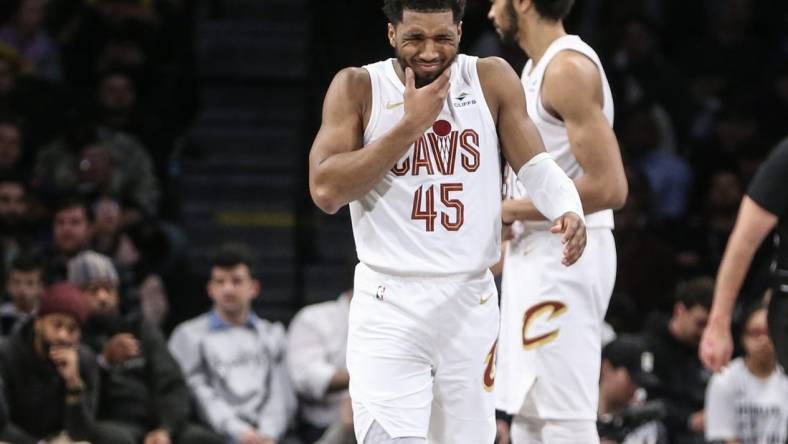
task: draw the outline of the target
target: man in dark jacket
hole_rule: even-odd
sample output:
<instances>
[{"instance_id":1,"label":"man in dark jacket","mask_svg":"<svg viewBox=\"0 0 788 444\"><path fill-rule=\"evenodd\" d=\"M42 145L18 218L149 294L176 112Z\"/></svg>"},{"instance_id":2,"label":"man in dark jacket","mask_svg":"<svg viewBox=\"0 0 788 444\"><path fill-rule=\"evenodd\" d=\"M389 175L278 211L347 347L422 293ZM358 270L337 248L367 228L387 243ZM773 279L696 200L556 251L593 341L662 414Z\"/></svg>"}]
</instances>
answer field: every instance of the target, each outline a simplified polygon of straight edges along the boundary
<instances>
[{"instance_id":1,"label":"man in dark jacket","mask_svg":"<svg viewBox=\"0 0 788 444\"><path fill-rule=\"evenodd\" d=\"M87 312L78 289L71 284L61 283L48 288L41 302L37 317L28 321L0 347L0 379L2 383L1 406L0 411L7 415L0 423L5 423L0 433L0 440L16 444L32 444L65 433L72 441L89 440L95 443L117 443L113 436L98 435L94 433L93 418L97 392L98 376L95 356L87 349L79 345L80 335L80 326L86 318Z\"/></svg>"},{"instance_id":2,"label":"man in dark jacket","mask_svg":"<svg viewBox=\"0 0 788 444\"><path fill-rule=\"evenodd\" d=\"M661 382L660 387L654 391L655 397L664 400L668 408L668 414L665 420L672 443L680 444L703 443L705 389L711 373L704 368L698 357L698 345L704 328L707 322L715 282L709 277L698 277L679 287L672 315L668 317L655 314L647 322L643 335L654 356L654 372Z\"/></svg>"},{"instance_id":3,"label":"man in dark jacket","mask_svg":"<svg viewBox=\"0 0 788 444\"><path fill-rule=\"evenodd\" d=\"M140 316L134 315L124 317L119 314L118 274L108 257L86 250L68 262L69 281L81 288L83 297L87 303L89 315L83 333L83 342L99 355L101 367L101 388L98 410L98 430L111 431L124 437L124 442L151 444L185 443L194 444L223 444L223 439L201 428L187 423L190 411L189 393L178 366L170 354L163 336L155 326L145 324Z\"/></svg>"}]
</instances>

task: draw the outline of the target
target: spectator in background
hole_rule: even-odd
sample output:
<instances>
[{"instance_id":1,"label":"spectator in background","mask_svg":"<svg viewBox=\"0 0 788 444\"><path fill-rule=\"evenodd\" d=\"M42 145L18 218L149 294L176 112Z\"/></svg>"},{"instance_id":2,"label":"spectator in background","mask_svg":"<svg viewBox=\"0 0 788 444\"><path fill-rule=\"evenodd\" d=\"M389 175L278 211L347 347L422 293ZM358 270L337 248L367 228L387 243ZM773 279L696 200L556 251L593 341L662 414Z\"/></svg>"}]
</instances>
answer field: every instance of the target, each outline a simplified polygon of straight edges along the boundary
<instances>
[{"instance_id":1,"label":"spectator in background","mask_svg":"<svg viewBox=\"0 0 788 444\"><path fill-rule=\"evenodd\" d=\"M625 19L616 29L619 35L615 50L611 57L610 67L607 72L611 81L611 89L616 96L616 104L625 109L642 101L648 97L659 97L676 122L682 122L688 111L686 99L687 95L686 84L679 71L663 53L660 47L660 36L654 23L646 17L634 16Z\"/></svg>"},{"instance_id":2,"label":"spectator in background","mask_svg":"<svg viewBox=\"0 0 788 444\"><path fill-rule=\"evenodd\" d=\"M57 46L44 27L46 0L17 0L18 6L12 23L0 28L0 42L4 42L17 50L23 58L23 71L36 77L54 82L61 80L61 71Z\"/></svg>"},{"instance_id":3,"label":"spectator in background","mask_svg":"<svg viewBox=\"0 0 788 444\"><path fill-rule=\"evenodd\" d=\"M125 295L122 311L142 309L145 319L159 326L165 321L169 310L167 297L161 276L168 273L175 274L180 279L181 275L172 269L185 258L185 246L187 242L178 228L170 224L148 219L143 221L135 220L136 215L127 211L120 202L110 196L101 196L92 205L94 217L92 241L92 249L111 258L120 276L121 293Z\"/></svg>"},{"instance_id":4,"label":"spectator in background","mask_svg":"<svg viewBox=\"0 0 788 444\"><path fill-rule=\"evenodd\" d=\"M743 193L742 183L736 171L731 168L718 168L711 173L707 184L702 194L702 202L694 215L680 227L676 227L675 234L679 233L679 244L683 247L677 256L680 268L687 274L711 274L715 273L721 261L727 241L734 226L738 209ZM669 236L676 237L674 233Z\"/></svg>"},{"instance_id":5,"label":"spectator in background","mask_svg":"<svg viewBox=\"0 0 788 444\"><path fill-rule=\"evenodd\" d=\"M24 324L7 342L0 345L0 378L5 386L0 401L8 410L8 422L0 432L0 440L15 444L37 444L44 440L48 440L64 432L74 441L90 440L97 444L116 444L115 436L101 436L94 433L94 416L98 384L98 374L95 357L87 348L80 346L80 327L86 318L87 312L78 288L68 283L59 283L47 289L41 303L37 317Z\"/></svg>"},{"instance_id":6,"label":"spectator in background","mask_svg":"<svg viewBox=\"0 0 788 444\"><path fill-rule=\"evenodd\" d=\"M0 231L5 243L13 242L17 244L19 237L25 229L24 224L27 223L28 207L26 186L22 178L11 176L0 176Z\"/></svg>"},{"instance_id":7,"label":"spectator in background","mask_svg":"<svg viewBox=\"0 0 788 444\"><path fill-rule=\"evenodd\" d=\"M665 113L659 106L647 101L641 101L629 108L621 124L622 148L629 157L629 161L640 169L648 181L652 194L652 214L657 220L676 219L684 215L688 201L693 178L688 163L674 152L672 129L667 122Z\"/></svg>"},{"instance_id":8,"label":"spectator in background","mask_svg":"<svg viewBox=\"0 0 788 444\"><path fill-rule=\"evenodd\" d=\"M25 169L24 160L24 155L22 141L22 136L19 124L17 122L7 119L0 119L0 175L18 174L22 174Z\"/></svg>"},{"instance_id":9,"label":"spectator in background","mask_svg":"<svg viewBox=\"0 0 788 444\"><path fill-rule=\"evenodd\" d=\"M81 253L69 262L69 281L80 288L88 309L88 320L82 331L83 342L101 358L101 389L98 406L98 429L105 430L119 438L119 443L132 443L158 444L171 443L200 444L205 443L222 444L221 438L195 425L188 424L190 409L189 393L177 364L169 353L165 340L158 328L147 323L138 315L122 316L119 310L118 275L110 259L91 250Z\"/></svg>"},{"instance_id":10,"label":"spectator in background","mask_svg":"<svg viewBox=\"0 0 788 444\"><path fill-rule=\"evenodd\" d=\"M23 253L17 255L12 262L8 275L5 281L5 289L8 301L0 305L0 335L6 336L11 334L20 325L35 315L38 310L39 304L44 291L43 266L30 254Z\"/></svg>"},{"instance_id":11,"label":"spectator in background","mask_svg":"<svg viewBox=\"0 0 788 444\"><path fill-rule=\"evenodd\" d=\"M135 292L136 288L135 268L141 260L141 254L126 231L123 218L123 208L120 202L110 196L101 196L91 205L94 219L91 245L93 250L107 256L112 259L120 278L120 288L127 300L134 299L136 303L132 305L138 306ZM124 305L124 309L129 307Z\"/></svg>"},{"instance_id":12,"label":"spectator in background","mask_svg":"<svg viewBox=\"0 0 788 444\"><path fill-rule=\"evenodd\" d=\"M21 68L21 60L19 54L12 48L6 45L0 44L0 102L7 102L11 97L15 89L17 81L17 77ZM7 104L4 108L8 108Z\"/></svg>"},{"instance_id":13,"label":"spectator in background","mask_svg":"<svg viewBox=\"0 0 788 444\"><path fill-rule=\"evenodd\" d=\"M654 372L660 381L660 386L653 392L657 398L664 400L668 407L668 414L665 420L670 434L670 442L676 444L703 443L704 417L703 407L706 387L710 374L702 365L698 357L698 344L707 321L715 282L709 277L697 277L680 286L676 292L676 300L671 317L666 317L659 313L654 313L647 323L643 335L649 348L654 354Z\"/></svg>"},{"instance_id":14,"label":"spectator in background","mask_svg":"<svg viewBox=\"0 0 788 444\"><path fill-rule=\"evenodd\" d=\"M112 70L103 74L99 80L97 96L97 117L100 125L110 131L121 132L141 138L136 114L137 98L137 90L135 82L129 74L119 70Z\"/></svg>"},{"instance_id":15,"label":"spectator in background","mask_svg":"<svg viewBox=\"0 0 788 444\"><path fill-rule=\"evenodd\" d=\"M59 140L39 152L34 167L34 178L43 193L50 196L60 196L64 194L77 192L83 195L108 195L125 203L128 210L134 209L142 213L138 219L146 215L152 216L157 214L160 191L152 162L149 155L137 141L123 134L109 134L104 138L93 128L83 129L85 133L72 135L69 140Z\"/></svg>"},{"instance_id":16,"label":"spectator in background","mask_svg":"<svg viewBox=\"0 0 788 444\"><path fill-rule=\"evenodd\" d=\"M141 313L145 321L162 329L169 314L169 302L164 283L158 275L154 274L149 274L141 282L138 289Z\"/></svg>"},{"instance_id":17,"label":"spectator in background","mask_svg":"<svg viewBox=\"0 0 788 444\"><path fill-rule=\"evenodd\" d=\"M297 313L289 326L287 350L287 361L290 378L298 396L301 423L300 430L302 439L310 443L317 441L330 428L336 424L342 430L341 419L344 400L349 398L348 388L349 376L346 366L346 360L349 304L352 297L352 289L342 294L335 300L307 306ZM335 442L342 443L354 438L352 420L349 429L345 428L346 438ZM330 435L341 435L340 431L332 430Z\"/></svg>"},{"instance_id":18,"label":"spectator in background","mask_svg":"<svg viewBox=\"0 0 788 444\"><path fill-rule=\"evenodd\" d=\"M60 130L65 112L65 101L62 93L56 85L33 78L21 76L22 62L20 54L13 48L4 43L0 42L0 114L18 116L28 126L36 130L27 133L25 142L26 146L35 147L50 140L53 134Z\"/></svg>"},{"instance_id":19,"label":"spectator in background","mask_svg":"<svg viewBox=\"0 0 788 444\"><path fill-rule=\"evenodd\" d=\"M700 254L709 262L705 271L713 273L718 268L728 238L735 224L737 212L743 193L743 185L736 171L721 169L714 172L711 176L705 199L706 205L703 218L706 224L707 242Z\"/></svg>"},{"instance_id":20,"label":"spectator in background","mask_svg":"<svg viewBox=\"0 0 788 444\"><path fill-rule=\"evenodd\" d=\"M91 205L94 219L92 241L92 246L95 251L110 257L121 267L132 267L139 259L139 254L130 237L124 231L123 209L121 203L109 196L101 196Z\"/></svg>"},{"instance_id":21,"label":"spectator in background","mask_svg":"<svg viewBox=\"0 0 788 444\"><path fill-rule=\"evenodd\" d=\"M18 177L8 176L0 176L0 277L5 277L5 272L10 264L10 262L20 249L26 247L30 240L31 230L34 226L30 223L27 190L24 180Z\"/></svg>"},{"instance_id":22,"label":"spectator in background","mask_svg":"<svg viewBox=\"0 0 788 444\"><path fill-rule=\"evenodd\" d=\"M295 409L295 397L290 384L285 363L286 341L284 327L259 318L252 310L252 301L259 295L260 283L256 278L253 255L245 245L230 245L220 247L213 261L207 291L214 304L212 311L182 324L175 329L169 341L169 349L178 362L196 399L199 413L215 430L234 443L247 444L275 444L284 436Z\"/></svg>"},{"instance_id":23,"label":"spectator in background","mask_svg":"<svg viewBox=\"0 0 788 444\"><path fill-rule=\"evenodd\" d=\"M742 337L742 344L744 348L744 357L736 358L719 373L715 374L710 380L705 402L706 422L705 435L708 442L737 443L785 443L788 439L788 378L777 362L774 347L769 335L767 323L767 304L759 303L747 315Z\"/></svg>"},{"instance_id":24,"label":"spectator in background","mask_svg":"<svg viewBox=\"0 0 788 444\"><path fill-rule=\"evenodd\" d=\"M660 382L654 373L654 354L648 349L644 340L640 337L623 335L618 337L603 347L600 382L599 417L604 422L614 417L622 415L630 408L639 406L643 401L637 397L639 390L649 389L657 386ZM610 430L619 440L604 440L609 436L601 436L602 443L619 442L626 444L667 444L667 430L659 418L650 418L637 424L612 424Z\"/></svg>"},{"instance_id":25,"label":"spectator in background","mask_svg":"<svg viewBox=\"0 0 788 444\"><path fill-rule=\"evenodd\" d=\"M67 262L82 251L90 248L92 236L92 214L85 203L77 198L69 198L60 202L54 210L52 224L53 244L47 252L46 277L47 282L58 282L67 279Z\"/></svg>"},{"instance_id":26,"label":"spectator in background","mask_svg":"<svg viewBox=\"0 0 788 444\"><path fill-rule=\"evenodd\" d=\"M632 167L627 167L626 172L630 190L625 206L614 214L618 265L615 288L607 315L607 319L617 331L633 332L641 329L647 315L658 309L670 311L674 302L669 296L676 286L678 277L675 265L675 252L672 246L656 233L649 216L649 209L652 196L648 182L642 174ZM650 252L644 255L644 251Z\"/></svg>"},{"instance_id":27,"label":"spectator in background","mask_svg":"<svg viewBox=\"0 0 788 444\"><path fill-rule=\"evenodd\" d=\"M698 143L690 155L690 162L695 169L699 171L701 181L709 179L702 173L707 173L736 164L737 160L743 155L745 150L759 145L758 138L762 132L757 111L759 106L754 93L743 91L738 95L725 97L725 104L711 116L709 139ZM764 148L758 149L762 154L767 151L770 144L762 144Z\"/></svg>"},{"instance_id":28,"label":"spectator in background","mask_svg":"<svg viewBox=\"0 0 788 444\"><path fill-rule=\"evenodd\" d=\"M120 69L111 69L101 74L97 87L96 102L94 113L101 132L106 136L120 133L134 138L142 143L151 155L159 172L164 172L164 167L173 148L175 138L179 130L177 126L182 110L172 109L173 103L167 103L167 94L172 95L178 91L161 91L162 87L154 88L154 92L148 91L148 95L153 97L142 103L144 91L138 91L137 81L130 72Z\"/></svg>"}]
</instances>

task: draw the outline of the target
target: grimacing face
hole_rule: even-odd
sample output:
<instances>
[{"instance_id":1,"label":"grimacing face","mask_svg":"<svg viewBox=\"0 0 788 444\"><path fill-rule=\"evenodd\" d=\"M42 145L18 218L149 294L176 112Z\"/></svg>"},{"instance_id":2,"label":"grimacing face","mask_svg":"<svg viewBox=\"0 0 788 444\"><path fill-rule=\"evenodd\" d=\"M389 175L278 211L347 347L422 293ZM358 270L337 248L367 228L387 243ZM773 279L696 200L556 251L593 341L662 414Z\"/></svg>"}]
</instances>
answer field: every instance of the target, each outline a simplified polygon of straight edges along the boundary
<instances>
[{"instance_id":1,"label":"grimacing face","mask_svg":"<svg viewBox=\"0 0 788 444\"><path fill-rule=\"evenodd\" d=\"M399 63L402 69L409 67L413 70L417 87L425 86L433 81L451 66L457 55L462 32L460 23L455 23L452 11L426 12L418 12L405 9L401 21L397 25L389 24L388 29L389 42L394 49Z\"/></svg>"}]
</instances>

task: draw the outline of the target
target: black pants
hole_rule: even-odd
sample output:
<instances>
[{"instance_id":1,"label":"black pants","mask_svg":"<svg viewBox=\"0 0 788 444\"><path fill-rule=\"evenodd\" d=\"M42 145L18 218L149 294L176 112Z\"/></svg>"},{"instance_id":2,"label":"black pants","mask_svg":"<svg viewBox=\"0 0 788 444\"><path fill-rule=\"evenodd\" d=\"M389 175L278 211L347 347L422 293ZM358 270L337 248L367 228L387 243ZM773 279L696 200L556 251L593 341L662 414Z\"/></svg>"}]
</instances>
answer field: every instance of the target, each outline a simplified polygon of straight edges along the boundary
<instances>
[{"instance_id":1,"label":"black pants","mask_svg":"<svg viewBox=\"0 0 788 444\"><path fill-rule=\"evenodd\" d=\"M780 283L779 281L773 288L773 293L769 308L768 318L769 332L774 345L778 361L783 367L788 369L788 282Z\"/></svg>"}]
</instances>

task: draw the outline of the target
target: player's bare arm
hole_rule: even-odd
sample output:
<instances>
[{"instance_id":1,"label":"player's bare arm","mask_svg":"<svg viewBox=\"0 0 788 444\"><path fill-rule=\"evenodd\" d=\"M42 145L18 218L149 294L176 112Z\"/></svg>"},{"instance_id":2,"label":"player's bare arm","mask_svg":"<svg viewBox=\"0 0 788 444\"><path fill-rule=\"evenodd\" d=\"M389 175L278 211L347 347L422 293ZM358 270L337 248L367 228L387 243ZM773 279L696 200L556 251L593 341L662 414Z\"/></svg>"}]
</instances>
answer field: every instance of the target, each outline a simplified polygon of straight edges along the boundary
<instances>
[{"instance_id":1,"label":"player's bare arm","mask_svg":"<svg viewBox=\"0 0 788 444\"><path fill-rule=\"evenodd\" d=\"M706 367L714 371L719 371L730 360L733 350L733 343L731 333L731 321L734 305L755 253L766 237L777 225L778 217L763 208L746 195L742 201L737 220L725 251L716 280L713 302L708 324L703 334L699 349L700 358Z\"/></svg>"},{"instance_id":2,"label":"player's bare arm","mask_svg":"<svg viewBox=\"0 0 788 444\"><path fill-rule=\"evenodd\" d=\"M484 90L486 100L495 120L504 156L509 164L529 189L528 179L536 179L540 184L531 183L531 192L541 189L548 179L561 178L571 183L562 170L549 158L545 152L543 143L536 128L526 113L525 96L519 79L508 63L499 58L492 57L478 60L477 67L481 84ZM551 231L562 234L562 241L566 244L562 263L567 266L573 264L581 256L586 244L586 236L585 225L581 216L582 208L578 203L576 212L556 212L558 200L546 190L534 193L539 201L534 203L556 223ZM574 187L570 190L555 182L551 191L557 192L562 190L573 194L566 197L576 198ZM546 163L542 165L532 165L533 161L542 161Z\"/></svg>"},{"instance_id":3,"label":"player's bare arm","mask_svg":"<svg viewBox=\"0 0 788 444\"><path fill-rule=\"evenodd\" d=\"M572 51L561 51L547 67L541 91L542 101L546 110L565 123L572 152L584 171L584 175L575 181L586 214L608 209L618 209L624 205L628 191L627 183L617 139L603 112L603 95L601 75L595 63L582 54ZM529 198L507 201L504 206L504 222L517 220L543 220L544 216L538 212Z\"/></svg>"},{"instance_id":4,"label":"player's bare arm","mask_svg":"<svg viewBox=\"0 0 788 444\"><path fill-rule=\"evenodd\" d=\"M365 195L378 183L404 154L414 142L437 118L448 95L450 73L446 72L428 86L416 89L413 73L410 69L406 69L406 88L404 96L404 117L389 133L362 149L364 123L369 119L371 96L370 78L366 70L358 68L349 68L339 72L335 77L326 95L323 108L322 124L311 149L309 161L309 177L310 193L316 205L331 215L344 205Z\"/></svg>"}]
</instances>

